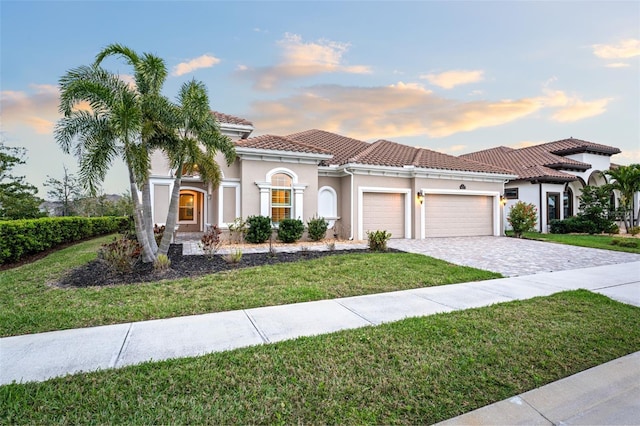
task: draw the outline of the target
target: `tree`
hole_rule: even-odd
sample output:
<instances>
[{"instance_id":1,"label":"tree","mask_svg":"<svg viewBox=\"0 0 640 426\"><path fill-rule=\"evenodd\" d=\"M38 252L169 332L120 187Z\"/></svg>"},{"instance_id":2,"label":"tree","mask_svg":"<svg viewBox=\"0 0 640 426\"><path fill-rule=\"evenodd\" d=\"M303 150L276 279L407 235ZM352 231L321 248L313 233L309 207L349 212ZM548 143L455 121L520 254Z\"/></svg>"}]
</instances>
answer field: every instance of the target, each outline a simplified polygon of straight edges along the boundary
<instances>
[{"instance_id":1,"label":"tree","mask_svg":"<svg viewBox=\"0 0 640 426\"><path fill-rule=\"evenodd\" d=\"M77 178L67 170L66 166L62 166L64 172L62 180L60 180L47 176L48 179L45 181L44 186L51 188L46 192L50 200L60 202L62 205L61 216L69 216L77 213L76 204L79 199L83 197L82 187Z\"/></svg>"},{"instance_id":2,"label":"tree","mask_svg":"<svg viewBox=\"0 0 640 426\"><path fill-rule=\"evenodd\" d=\"M234 146L230 139L222 134L214 117L210 111L208 94L204 83L193 80L182 85L178 98L179 103L175 110L175 133L179 136L164 147L172 167L176 170L167 218L165 224L168 232L164 233L157 254L167 254L171 240L171 234L177 222L179 197L183 172L192 173L197 170L202 180L217 187L220 180L220 170L214 159L216 152L221 151L224 155L228 165L235 161L235 151Z\"/></svg>"},{"instance_id":3,"label":"tree","mask_svg":"<svg viewBox=\"0 0 640 426\"><path fill-rule=\"evenodd\" d=\"M173 129L170 123L173 122L173 109L168 99L161 95L161 91L168 72L164 60L154 55L146 53L139 55L128 47L118 44L111 44L97 54L94 65L99 66L106 57L117 56L122 58L133 67L135 87L131 89L136 91L139 101L142 126L140 145L141 149L147 151L147 156L155 148L160 148L166 145L171 138ZM142 193L142 214L143 224L154 258L158 248L154 236L151 206L151 195L147 169L144 180L139 181L138 185ZM137 193L133 193L135 202L138 198Z\"/></svg>"},{"instance_id":4,"label":"tree","mask_svg":"<svg viewBox=\"0 0 640 426\"><path fill-rule=\"evenodd\" d=\"M632 164L628 166L621 166L604 172L612 181L609 185L611 189L618 190L620 194L619 201L623 221L627 232L635 225L633 217L633 200L634 194L640 190L640 164Z\"/></svg>"},{"instance_id":5,"label":"tree","mask_svg":"<svg viewBox=\"0 0 640 426\"><path fill-rule=\"evenodd\" d=\"M14 167L21 164L25 164L26 149L6 146L4 141L0 141L0 219L27 219L41 217L46 215L40 211L39 207L43 200L35 196L38 191L36 187L26 182L24 176L15 176L10 173Z\"/></svg>"},{"instance_id":6,"label":"tree","mask_svg":"<svg viewBox=\"0 0 640 426\"><path fill-rule=\"evenodd\" d=\"M63 116L56 124L55 139L65 153L73 152L78 158L80 163L79 177L92 196L105 176L115 158L122 157L127 167L131 194L137 194L138 184L147 180L150 161L148 150L141 143L143 128L142 109L139 94L117 76L97 66L81 66L67 72L60 80L60 104L59 109ZM137 238L143 249L143 261L152 262L155 258L145 231L141 208L136 196L134 196L135 213L134 218ZM86 103L90 106L89 110L77 108L80 103Z\"/></svg>"},{"instance_id":7,"label":"tree","mask_svg":"<svg viewBox=\"0 0 640 426\"><path fill-rule=\"evenodd\" d=\"M511 207L507 219L513 229L515 237L520 238L524 232L528 232L534 229L537 221L537 208L533 204L520 201Z\"/></svg>"},{"instance_id":8,"label":"tree","mask_svg":"<svg viewBox=\"0 0 640 426\"><path fill-rule=\"evenodd\" d=\"M588 233L595 233L608 232L614 229L614 212L610 203L611 188L610 185L605 185L601 186L586 186L582 189L582 193L579 199L580 201L578 217L587 222Z\"/></svg>"}]
</instances>

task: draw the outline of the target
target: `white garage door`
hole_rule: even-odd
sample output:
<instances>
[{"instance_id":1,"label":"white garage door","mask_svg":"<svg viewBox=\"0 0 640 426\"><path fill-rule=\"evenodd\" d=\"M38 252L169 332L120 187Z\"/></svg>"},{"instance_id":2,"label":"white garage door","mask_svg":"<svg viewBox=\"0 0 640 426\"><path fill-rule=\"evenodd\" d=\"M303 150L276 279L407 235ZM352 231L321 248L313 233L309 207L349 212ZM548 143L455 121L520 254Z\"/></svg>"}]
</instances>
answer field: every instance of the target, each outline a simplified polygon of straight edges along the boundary
<instances>
[{"instance_id":1,"label":"white garage door","mask_svg":"<svg viewBox=\"0 0 640 426\"><path fill-rule=\"evenodd\" d=\"M426 237L480 236L493 235L493 197L485 196L451 195L427 195L424 202L426 211L425 224Z\"/></svg>"},{"instance_id":2,"label":"white garage door","mask_svg":"<svg viewBox=\"0 0 640 426\"><path fill-rule=\"evenodd\" d=\"M404 238L405 224L405 205L404 194L390 193L363 193L363 227L364 233L363 237L366 239L366 231L386 230L391 233L393 238Z\"/></svg>"}]
</instances>

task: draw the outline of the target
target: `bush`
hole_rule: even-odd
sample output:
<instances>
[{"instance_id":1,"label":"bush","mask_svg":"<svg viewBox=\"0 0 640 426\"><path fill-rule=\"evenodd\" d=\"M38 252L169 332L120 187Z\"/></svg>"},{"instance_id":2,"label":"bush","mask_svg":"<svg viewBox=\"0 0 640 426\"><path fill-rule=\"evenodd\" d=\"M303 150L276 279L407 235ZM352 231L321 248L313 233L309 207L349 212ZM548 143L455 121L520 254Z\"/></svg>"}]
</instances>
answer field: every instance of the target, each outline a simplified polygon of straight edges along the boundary
<instances>
[{"instance_id":1,"label":"bush","mask_svg":"<svg viewBox=\"0 0 640 426\"><path fill-rule=\"evenodd\" d=\"M385 230L377 230L375 231L367 231L369 250L374 251L387 251L387 243L390 238L393 235Z\"/></svg>"},{"instance_id":2,"label":"bush","mask_svg":"<svg viewBox=\"0 0 640 426\"><path fill-rule=\"evenodd\" d=\"M314 218L310 219L307 223L308 230L308 234L309 238L313 241L318 241L322 240L325 236L328 228L328 222L324 218L320 217L318 218Z\"/></svg>"},{"instance_id":3,"label":"bush","mask_svg":"<svg viewBox=\"0 0 640 426\"><path fill-rule=\"evenodd\" d=\"M615 223L603 222L596 223L586 217L580 216L575 216L562 220L552 220L550 223L550 232L554 234L582 233L597 234L604 232L610 234L615 234L619 233L619 228Z\"/></svg>"},{"instance_id":4,"label":"bush","mask_svg":"<svg viewBox=\"0 0 640 426\"><path fill-rule=\"evenodd\" d=\"M243 221L244 220L240 217L234 219L234 222L229 224L230 238L230 242L242 243L244 239L247 232L247 222Z\"/></svg>"},{"instance_id":5,"label":"bush","mask_svg":"<svg viewBox=\"0 0 640 426\"><path fill-rule=\"evenodd\" d=\"M528 232L534 229L537 221L537 208L533 204L520 201L511 207L507 219L511 226L516 237L520 238L524 232Z\"/></svg>"},{"instance_id":6,"label":"bush","mask_svg":"<svg viewBox=\"0 0 640 426\"><path fill-rule=\"evenodd\" d=\"M217 252L221 245L221 240L220 235L222 232L217 225L213 225L208 231L204 233L199 244L205 255L210 256L214 255Z\"/></svg>"},{"instance_id":7,"label":"bush","mask_svg":"<svg viewBox=\"0 0 640 426\"><path fill-rule=\"evenodd\" d=\"M164 232L166 228L165 224L161 226L159 228L157 224L154 224L154 230L153 228L154 234L154 238L156 242L156 246L157 244L159 246L163 237Z\"/></svg>"},{"instance_id":8,"label":"bush","mask_svg":"<svg viewBox=\"0 0 640 426\"><path fill-rule=\"evenodd\" d=\"M233 264L237 264L241 261L243 254L242 250L238 249L231 251L225 255L223 257L226 263Z\"/></svg>"},{"instance_id":9,"label":"bush","mask_svg":"<svg viewBox=\"0 0 640 426\"><path fill-rule=\"evenodd\" d=\"M300 239L304 231L304 225L302 221L298 219L290 219L286 218L281 220L278 227L278 239L285 243L292 243Z\"/></svg>"},{"instance_id":10,"label":"bush","mask_svg":"<svg viewBox=\"0 0 640 426\"><path fill-rule=\"evenodd\" d=\"M113 243L103 244L98 253L98 258L106 262L111 268L120 273L127 273L132 271L135 265L139 260L142 249L141 245L136 241L135 241L122 237L111 242Z\"/></svg>"},{"instance_id":11,"label":"bush","mask_svg":"<svg viewBox=\"0 0 640 426\"><path fill-rule=\"evenodd\" d=\"M634 236L640 233L640 226L634 226L629 229L629 234L633 235Z\"/></svg>"},{"instance_id":12,"label":"bush","mask_svg":"<svg viewBox=\"0 0 640 426\"><path fill-rule=\"evenodd\" d=\"M159 254L157 258L154 263L154 270L155 270L162 273L162 272L166 272L169 268L171 264L171 262L167 255L163 254Z\"/></svg>"},{"instance_id":13,"label":"bush","mask_svg":"<svg viewBox=\"0 0 640 426\"><path fill-rule=\"evenodd\" d=\"M247 218L246 223L249 227L246 234L246 240L251 243L258 244L263 243L269 239L272 233L271 220L269 217L263 216L251 216Z\"/></svg>"},{"instance_id":14,"label":"bush","mask_svg":"<svg viewBox=\"0 0 640 426\"><path fill-rule=\"evenodd\" d=\"M81 217L53 217L47 218L4 221L0 221L0 264L18 261L26 256L41 252L57 246L91 237L117 232L127 219L123 217L95 217L91 218Z\"/></svg>"}]
</instances>

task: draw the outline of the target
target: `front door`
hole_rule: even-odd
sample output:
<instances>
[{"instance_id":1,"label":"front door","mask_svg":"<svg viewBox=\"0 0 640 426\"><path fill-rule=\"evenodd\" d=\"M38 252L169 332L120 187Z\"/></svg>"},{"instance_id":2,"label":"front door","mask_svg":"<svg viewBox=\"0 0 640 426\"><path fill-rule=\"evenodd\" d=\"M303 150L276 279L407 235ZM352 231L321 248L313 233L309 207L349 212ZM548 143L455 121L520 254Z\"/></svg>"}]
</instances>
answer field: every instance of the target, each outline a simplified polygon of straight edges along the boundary
<instances>
[{"instance_id":1,"label":"front door","mask_svg":"<svg viewBox=\"0 0 640 426\"><path fill-rule=\"evenodd\" d=\"M180 192L178 217L179 231L182 232L198 232L202 231L202 194L198 192L185 190Z\"/></svg>"}]
</instances>

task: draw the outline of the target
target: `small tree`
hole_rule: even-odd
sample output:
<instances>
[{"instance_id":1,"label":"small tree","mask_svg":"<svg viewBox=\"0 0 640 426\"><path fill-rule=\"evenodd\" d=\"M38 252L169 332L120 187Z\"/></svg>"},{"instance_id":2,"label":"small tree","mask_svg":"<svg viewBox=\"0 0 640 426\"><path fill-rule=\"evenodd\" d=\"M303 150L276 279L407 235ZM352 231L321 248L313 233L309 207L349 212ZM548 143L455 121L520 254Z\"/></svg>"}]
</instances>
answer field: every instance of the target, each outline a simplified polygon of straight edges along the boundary
<instances>
[{"instance_id":1,"label":"small tree","mask_svg":"<svg viewBox=\"0 0 640 426\"><path fill-rule=\"evenodd\" d=\"M507 219L513 230L516 237L520 239L524 232L532 231L535 227L537 220L537 208L533 204L520 201L510 208L510 210Z\"/></svg>"},{"instance_id":2,"label":"small tree","mask_svg":"<svg viewBox=\"0 0 640 426\"><path fill-rule=\"evenodd\" d=\"M611 188L608 184L601 186L585 186L580 197L580 211L577 215L584 220L590 222L589 233L595 233L608 232L613 229L615 213L613 206L610 205Z\"/></svg>"},{"instance_id":3,"label":"small tree","mask_svg":"<svg viewBox=\"0 0 640 426\"><path fill-rule=\"evenodd\" d=\"M633 216L633 200L634 194L640 190L640 164L632 164L628 166L622 166L603 172L613 180L609 188L620 191L620 199L619 197L621 218L628 233L635 224Z\"/></svg>"},{"instance_id":4,"label":"small tree","mask_svg":"<svg viewBox=\"0 0 640 426\"><path fill-rule=\"evenodd\" d=\"M76 203L83 195L82 187L77 178L67 170L66 166L63 166L64 176L63 174L62 180L60 180L47 176L48 179L44 182L44 186L51 188L46 192L50 200L59 202L62 206L61 212L61 216L68 216L76 214Z\"/></svg>"},{"instance_id":5,"label":"small tree","mask_svg":"<svg viewBox=\"0 0 640 426\"><path fill-rule=\"evenodd\" d=\"M36 187L24 181L24 176L15 176L10 173L16 165L25 164L26 149L10 147L6 146L3 141L0 141L0 219L29 219L43 216L44 214L40 212L39 207L43 200L36 196L38 191Z\"/></svg>"}]
</instances>

